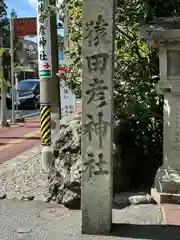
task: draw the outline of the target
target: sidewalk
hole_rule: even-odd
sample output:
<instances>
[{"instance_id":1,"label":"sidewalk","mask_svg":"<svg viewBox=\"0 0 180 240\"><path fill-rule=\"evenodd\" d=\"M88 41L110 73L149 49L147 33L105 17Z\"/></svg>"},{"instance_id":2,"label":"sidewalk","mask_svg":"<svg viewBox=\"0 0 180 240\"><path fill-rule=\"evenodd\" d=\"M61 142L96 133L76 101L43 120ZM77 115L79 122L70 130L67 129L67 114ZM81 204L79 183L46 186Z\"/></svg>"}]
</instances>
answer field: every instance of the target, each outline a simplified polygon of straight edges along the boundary
<instances>
[{"instance_id":1,"label":"sidewalk","mask_svg":"<svg viewBox=\"0 0 180 240\"><path fill-rule=\"evenodd\" d=\"M34 201L30 202L24 201L18 201L2 200L0 203L0 212L1 218L0 223L0 240L15 240L19 239L30 240L36 239L37 240L111 240L118 239L120 240L137 239L169 240L170 239L174 240L179 239L179 230L177 227L161 226L161 212L159 206L155 205L146 205L132 206L120 210L116 209L113 210L113 220L114 224L112 230L111 236L99 236L81 235L81 214L80 210L69 210L60 205L54 204L47 204Z\"/></svg>"},{"instance_id":2,"label":"sidewalk","mask_svg":"<svg viewBox=\"0 0 180 240\"><path fill-rule=\"evenodd\" d=\"M116 240L137 240L141 239L148 240L148 239L155 240L180 240L180 229L176 226L161 225L161 213L159 205L147 205L131 206L120 210L115 208L113 211L113 227L110 236L99 236L81 235L81 210L69 210L60 205L48 203L20 201L0 200L0 213L1 217L0 224L0 240L19 240L17 239L32 240L34 239L39 240Z\"/></svg>"},{"instance_id":3,"label":"sidewalk","mask_svg":"<svg viewBox=\"0 0 180 240\"><path fill-rule=\"evenodd\" d=\"M20 123L15 126L13 126L10 128L0 128L0 163L2 163L20 154L38 144L40 144L40 123L39 116L37 117L38 116L30 118L29 119L28 117L24 123Z\"/></svg>"}]
</instances>

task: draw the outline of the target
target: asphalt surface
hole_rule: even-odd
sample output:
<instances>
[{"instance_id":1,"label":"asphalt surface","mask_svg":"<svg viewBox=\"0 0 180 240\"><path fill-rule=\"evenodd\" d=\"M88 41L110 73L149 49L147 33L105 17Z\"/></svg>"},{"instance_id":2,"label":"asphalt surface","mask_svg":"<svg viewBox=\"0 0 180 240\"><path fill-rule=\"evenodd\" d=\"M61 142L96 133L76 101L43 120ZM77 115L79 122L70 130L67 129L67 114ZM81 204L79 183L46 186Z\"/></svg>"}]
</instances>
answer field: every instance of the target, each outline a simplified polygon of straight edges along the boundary
<instances>
[{"instance_id":1,"label":"asphalt surface","mask_svg":"<svg viewBox=\"0 0 180 240\"><path fill-rule=\"evenodd\" d=\"M46 204L41 202L31 201L33 202L23 201L0 200L0 240L16 240L20 239L27 240L90 240L112 240L116 239L123 240L141 239L164 240L168 239L176 240L180 239L180 231L179 227L173 226L166 226L160 225L162 220L161 211L159 205L143 205L127 207L127 208L113 210L113 220L114 224L111 236L99 236L81 235L81 210L75 210L72 211L62 207L61 205L53 204Z\"/></svg>"},{"instance_id":2,"label":"asphalt surface","mask_svg":"<svg viewBox=\"0 0 180 240\"><path fill-rule=\"evenodd\" d=\"M39 111L38 109L36 110L20 110L19 109L18 114L23 117L24 116L36 114L38 115ZM7 119L10 119L12 115L12 110L8 110L7 113Z\"/></svg>"},{"instance_id":3,"label":"asphalt surface","mask_svg":"<svg viewBox=\"0 0 180 240\"><path fill-rule=\"evenodd\" d=\"M33 147L40 144L40 125L39 114L38 116L30 117L25 117L26 121L21 123L18 123L10 128L0 128L0 164L16 156Z\"/></svg>"}]
</instances>

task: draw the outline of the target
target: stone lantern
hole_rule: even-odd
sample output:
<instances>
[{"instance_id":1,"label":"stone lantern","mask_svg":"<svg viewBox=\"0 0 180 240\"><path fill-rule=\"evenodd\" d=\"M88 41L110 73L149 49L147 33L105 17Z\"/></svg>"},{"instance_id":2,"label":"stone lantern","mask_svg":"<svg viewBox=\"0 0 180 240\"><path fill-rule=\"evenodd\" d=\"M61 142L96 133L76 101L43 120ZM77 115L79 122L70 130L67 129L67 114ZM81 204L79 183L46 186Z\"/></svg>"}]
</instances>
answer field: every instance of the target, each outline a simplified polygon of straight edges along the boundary
<instances>
[{"instance_id":1,"label":"stone lantern","mask_svg":"<svg viewBox=\"0 0 180 240\"><path fill-rule=\"evenodd\" d=\"M152 196L158 203L167 202L180 202L180 18L163 18L150 23L146 25L141 28L141 35L148 43L152 47L158 48L159 53L160 73L160 80L156 87L157 92L164 95L164 103L163 126L163 164L158 170L156 174L154 183L154 187L151 192Z\"/></svg>"}]
</instances>

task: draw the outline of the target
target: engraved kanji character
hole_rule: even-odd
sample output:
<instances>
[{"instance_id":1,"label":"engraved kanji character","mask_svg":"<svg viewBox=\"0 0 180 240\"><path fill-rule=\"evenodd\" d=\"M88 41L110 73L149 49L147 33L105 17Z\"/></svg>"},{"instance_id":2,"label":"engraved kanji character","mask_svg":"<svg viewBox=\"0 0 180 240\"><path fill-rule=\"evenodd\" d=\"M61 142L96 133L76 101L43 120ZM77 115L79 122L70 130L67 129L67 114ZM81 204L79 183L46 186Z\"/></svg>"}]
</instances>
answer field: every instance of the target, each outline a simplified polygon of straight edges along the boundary
<instances>
[{"instance_id":1,"label":"engraved kanji character","mask_svg":"<svg viewBox=\"0 0 180 240\"><path fill-rule=\"evenodd\" d=\"M91 141L92 141L92 133L95 133L96 136L99 136L99 147L102 148L102 138L104 137L107 132L107 127L109 126L109 122L105 121L103 121L103 114L104 113L100 112L98 114L98 120L99 121L95 122L92 115L88 114L86 115L89 120L88 123L87 123L84 125L83 134L88 134L88 140Z\"/></svg>"},{"instance_id":2,"label":"engraved kanji character","mask_svg":"<svg viewBox=\"0 0 180 240\"><path fill-rule=\"evenodd\" d=\"M85 34L85 39L88 39L88 43L91 48L92 44L96 45L95 46L99 45L100 39L100 37L103 37L107 35L107 29L109 24L107 23L102 15L98 15L97 20L95 21L91 20L90 22L85 24L85 30L86 36Z\"/></svg>"},{"instance_id":3,"label":"engraved kanji character","mask_svg":"<svg viewBox=\"0 0 180 240\"><path fill-rule=\"evenodd\" d=\"M83 169L83 173L84 172L88 171L89 172L88 176L90 179L93 175L93 174L97 175L101 175L108 174L108 171L107 170L103 170L103 164L107 164L108 163L104 160L103 153L99 153L97 156L97 161L96 158L93 152L89 152L88 154L87 152L87 160L84 164L85 168Z\"/></svg>"},{"instance_id":4,"label":"engraved kanji character","mask_svg":"<svg viewBox=\"0 0 180 240\"><path fill-rule=\"evenodd\" d=\"M107 53L98 53L100 54L96 54L91 56L87 56L86 58L88 66L88 68L89 72L95 71L94 72L98 71L102 74L104 73L107 67L108 60L109 58L109 54Z\"/></svg>"},{"instance_id":5,"label":"engraved kanji character","mask_svg":"<svg viewBox=\"0 0 180 240\"><path fill-rule=\"evenodd\" d=\"M88 104L92 102L92 101L99 102L99 105L96 107L102 107L106 105L107 105L107 104L105 96L105 91L108 90L108 87L105 85L103 80L99 80L98 78L93 78L93 83L90 83L89 85L90 89L86 90L85 93L87 95L89 95L89 99L87 103Z\"/></svg>"}]
</instances>

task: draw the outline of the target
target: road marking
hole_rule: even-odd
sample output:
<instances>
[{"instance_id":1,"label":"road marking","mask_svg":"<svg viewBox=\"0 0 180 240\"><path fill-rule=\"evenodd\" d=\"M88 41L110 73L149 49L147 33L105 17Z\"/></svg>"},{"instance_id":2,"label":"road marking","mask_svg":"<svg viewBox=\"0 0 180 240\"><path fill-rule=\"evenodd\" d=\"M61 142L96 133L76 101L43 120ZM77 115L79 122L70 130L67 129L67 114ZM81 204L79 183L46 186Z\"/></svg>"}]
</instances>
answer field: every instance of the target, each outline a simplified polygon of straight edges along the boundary
<instances>
[{"instance_id":1,"label":"road marking","mask_svg":"<svg viewBox=\"0 0 180 240\"><path fill-rule=\"evenodd\" d=\"M0 151L1 151L14 145L15 144L17 144L24 141L25 140L31 137L34 137L39 136L40 138L40 130L38 130L40 129L36 130L27 134L26 134L20 139L16 138L18 139L11 140L6 143L5 144L4 146L0 146Z\"/></svg>"},{"instance_id":2,"label":"road marking","mask_svg":"<svg viewBox=\"0 0 180 240\"><path fill-rule=\"evenodd\" d=\"M35 132L31 132L23 136L24 137L26 138L31 137L35 137L39 134L40 136L40 129L37 130L33 131Z\"/></svg>"}]
</instances>

